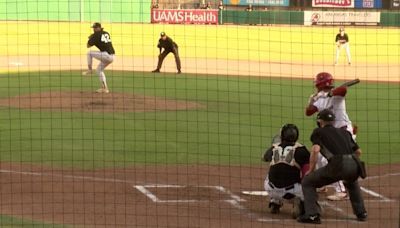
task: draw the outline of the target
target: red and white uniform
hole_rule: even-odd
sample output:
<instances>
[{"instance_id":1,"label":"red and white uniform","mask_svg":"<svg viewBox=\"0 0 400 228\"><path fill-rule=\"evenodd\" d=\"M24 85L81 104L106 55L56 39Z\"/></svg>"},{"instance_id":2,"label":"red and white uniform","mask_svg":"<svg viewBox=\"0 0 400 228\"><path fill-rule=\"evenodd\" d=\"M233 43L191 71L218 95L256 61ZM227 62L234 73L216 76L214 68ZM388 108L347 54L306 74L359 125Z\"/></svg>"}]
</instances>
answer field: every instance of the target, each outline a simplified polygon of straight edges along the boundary
<instances>
[{"instance_id":1,"label":"red and white uniform","mask_svg":"<svg viewBox=\"0 0 400 228\"><path fill-rule=\"evenodd\" d=\"M353 128L352 123L349 118L346 109L345 96L347 91L346 87L339 87L340 93L335 95L329 96L328 92L321 91L318 93L316 101L313 104L316 108L318 112L319 112L325 109L329 109L334 113L336 118L333 124L335 128L344 128L352 134L353 138L356 136L353 133ZM332 93L336 93L334 89Z\"/></svg>"},{"instance_id":2,"label":"red and white uniform","mask_svg":"<svg viewBox=\"0 0 400 228\"><path fill-rule=\"evenodd\" d=\"M306 109L306 115L310 116L317 112L327 109L331 110L335 115L335 120L333 124L335 128L344 128L351 133L354 140L356 136L353 133L352 123L349 118L346 109L345 97L347 92L347 87L339 87L333 89L330 91L326 91L320 90L312 99L311 105ZM335 189L336 192L347 192L342 181L340 181L333 184L332 185ZM327 159L320 154L319 155L317 163L317 168L319 168L327 165L328 163Z\"/></svg>"}]
</instances>

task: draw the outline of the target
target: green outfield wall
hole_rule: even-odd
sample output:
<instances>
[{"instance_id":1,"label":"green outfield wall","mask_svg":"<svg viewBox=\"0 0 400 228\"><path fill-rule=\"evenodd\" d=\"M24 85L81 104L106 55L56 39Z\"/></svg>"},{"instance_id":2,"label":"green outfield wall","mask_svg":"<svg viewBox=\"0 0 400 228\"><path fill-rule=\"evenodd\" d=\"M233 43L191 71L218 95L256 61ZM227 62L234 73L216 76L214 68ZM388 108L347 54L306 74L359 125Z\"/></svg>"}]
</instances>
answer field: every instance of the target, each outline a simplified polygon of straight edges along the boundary
<instances>
[{"instance_id":1,"label":"green outfield wall","mask_svg":"<svg viewBox=\"0 0 400 228\"><path fill-rule=\"evenodd\" d=\"M22 1L10 0L0 0L0 20L38 20L61 21L86 21L117 22L140 22L145 23L150 22L150 12L151 0L130 1L122 0L38 0L26 0Z\"/></svg>"},{"instance_id":2,"label":"green outfield wall","mask_svg":"<svg viewBox=\"0 0 400 228\"><path fill-rule=\"evenodd\" d=\"M91 22L95 21L106 22L122 22L145 23L150 23L151 19L150 10L151 4L151 0L0 0L0 20L19 20L23 21L27 20L40 21L86 21ZM299 11L280 10L278 11L253 11L249 12L241 10L225 10L219 12L219 24L291 24L304 25L304 11ZM380 26L400 26L400 12L381 12Z\"/></svg>"},{"instance_id":3,"label":"green outfield wall","mask_svg":"<svg viewBox=\"0 0 400 228\"><path fill-rule=\"evenodd\" d=\"M227 10L225 11L220 11L219 20L220 24L225 24L229 23L236 24L295 24L304 25L304 11L251 11L249 12L245 11L241 11Z\"/></svg>"},{"instance_id":4,"label":"green outfield wall","mask_svg":"<svg viewBox=\"0 0 400 228\"><path fill-rule=\"evenodd\" d=\"M400 25L400 12L382 12L381 15L381 26L394 26L399 27Z\"/></svg>"}]
</instances>

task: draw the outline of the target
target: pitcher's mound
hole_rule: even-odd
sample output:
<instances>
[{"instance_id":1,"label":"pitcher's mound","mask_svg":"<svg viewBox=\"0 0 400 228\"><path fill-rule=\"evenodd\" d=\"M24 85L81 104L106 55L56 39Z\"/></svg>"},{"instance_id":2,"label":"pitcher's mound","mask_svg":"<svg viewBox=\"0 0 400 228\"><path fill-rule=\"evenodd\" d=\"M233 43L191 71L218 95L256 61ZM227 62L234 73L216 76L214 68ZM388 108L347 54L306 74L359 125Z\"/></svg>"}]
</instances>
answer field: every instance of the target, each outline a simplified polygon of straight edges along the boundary
<instances>
[{"instance_id":1,"label":"pitcher's mound","mask_svg":"<svg viewBox=\"0 0 400 228\"><path fill-rule=\"evenodd\" d=\"M7 106L11 107L36 110L59 111L82 112L135 112L158 111L166 111L183 110L203 108L205 106L194 102L180 101L158 97L147 96L113 92L109 94L100 94L92 92L78 92L52 91L50 92L44 92L35 94L31 94L8 98L0 99L0 106Z\"/></svg>"}]
</instances>

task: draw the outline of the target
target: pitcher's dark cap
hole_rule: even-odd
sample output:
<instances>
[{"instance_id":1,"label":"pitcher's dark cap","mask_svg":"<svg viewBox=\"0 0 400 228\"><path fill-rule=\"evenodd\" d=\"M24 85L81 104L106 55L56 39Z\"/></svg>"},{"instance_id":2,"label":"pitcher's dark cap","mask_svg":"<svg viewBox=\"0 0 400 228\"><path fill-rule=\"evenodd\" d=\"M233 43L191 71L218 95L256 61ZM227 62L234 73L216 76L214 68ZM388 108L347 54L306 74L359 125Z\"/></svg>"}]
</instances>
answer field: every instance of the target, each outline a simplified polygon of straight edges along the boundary
<instances>
[{"instance_id":1,"label":"pitcher's dark cap","mask_svg":"<svg viewBox=\"0 0 400 228\"><path fill-rule=\"evenodd\" d=\"M94 24L90 27L93 28L102 28L101 24L98 22L97 22L93 23Z\"/></svg>"}]
</instances>

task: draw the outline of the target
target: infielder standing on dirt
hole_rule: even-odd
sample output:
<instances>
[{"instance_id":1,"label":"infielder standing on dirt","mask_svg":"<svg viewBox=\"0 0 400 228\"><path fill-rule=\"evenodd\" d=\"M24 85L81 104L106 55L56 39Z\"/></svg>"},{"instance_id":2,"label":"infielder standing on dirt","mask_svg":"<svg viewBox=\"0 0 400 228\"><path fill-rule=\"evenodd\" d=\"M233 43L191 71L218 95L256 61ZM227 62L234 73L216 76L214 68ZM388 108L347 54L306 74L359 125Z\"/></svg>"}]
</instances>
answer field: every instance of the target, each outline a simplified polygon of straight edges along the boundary
<instances>
[{"instance_id":1,"label":"infielder standing on dirt","mask_svg":"<svg viewBox=\"0 0 400 228\"><path fill-rule=\"evenodd\" d=\"M313 144L310 157L309 171L302 180L302 186L304 197L304 203L305 213L296 220L302 223L312 223L317 224L321 223L319 209L317 205L318 195L316 189L317 188L342 180L348 190L353 211L359 221L366 221L367 217L367 213L365 207L364 202L357 179L361 176L365 177L359 157L361 154L361 150L348 131L344 129L334 127L335 116L332 111L326 109L318 113L317 118L317 122L318 128L314 129L311 138ZM317 158L320 153L329 161L326 166L316 169Z\"/></svg>"},{"instance_id":2,"label":"infielder standing on dirt","mask_svg":"<svg viewBox=\"0 0 400 228\"><path fill-rule=\"evenodd\" d=\"M178 46L171 38L167 36L165 32L161 32L157 47L159 48L160 52L159 56L158 57L158 61L157 68L151 72L155 73L159 73L162 65L163 61L168 54L172 52L174 55L177 69L177 73L180 74L181 72L181 63L178 50ZM161 50L164 49L163 51Z\"/></svg>"},{"instance_id":3,"label":"infielder standing on dirt","mask_svg":"<svg viewBox=\"0 0 400 228\"><path fill-rule=\"evenodd\" d=\"M310 116L317 112L327 109L331 110L335 114L336 118L334 122L333 121L333 126L337 128L342 128L348 131L353 137L355 139L355 134L352 123L349 118L346 109L345 97L347 93L347 87L343 86L334 88L334 80L331 74L327 72L318 73L314 81L317 92L311 95L308 102L305 112L306 116ZM348 196L345 188L342 182L340 181L333 184L335 189L335 193L327 197L327 199L335 201L345 200ZM329 163L323 156L320 156L318 161L317 168L323 167Z\"/></svg>"},{"instance_id":4,"label":"infielder standing on dirt","mask_svg":"<svg viewBox=\"0 0 400 228\"><path fill-rule=\"evenodd\" d=\"M93 73L92 68L92 63L93 57L101 62L100 63L97 68L96 71L99 77L101 84L101 88L95 91L98 93L110 93L107 85L106 78L104 71L106 67L114 61L115 51L113 47L110 35L108 32L104 31L100 23L97 22L92 25L93 30L93 34L89 36L89 39L87 43L87 48L95 46L101 51L96 51L90 50L87 54L88 70L85 72L83 72L83 75L89 75Z\"/></svg>"},{"instance_id":5,"label":"infielder standing on dirt","mask_svg":"<svg viewBox=\"0 0 400 228\"><path fill-rule=\"evenodd\" d=\"M296 218L304 213L303 196L301 186L301 178L308 170L308 166L310 153L305 146L297 142L299 136L299 132L297 126L290 124L286 124L281 128L280 139L278 140L273 139L272 146L264 153L262 160L270 163L270 167L268 175L265 180L264 187L270 197L269 209L271 213L275 214L279 212L284 200L293 200L293 217Z\"/></svg>"},{"instance_id":6,"label":"infielder standing on dirt","mask_svg":"<svg viewBox=\"0 0 400 228\"><path fill-rule=\"evenodd\" d=\"M336 36L335 43L336 41L336 56L335 65L337 65L339 61L340 51L343 47L345 49L348 65L351 65L351 59L349 43L349 38L347 33L345 33L344 29L342 26L339 30L339 32Z\"/></svg>"}]
</instances>

